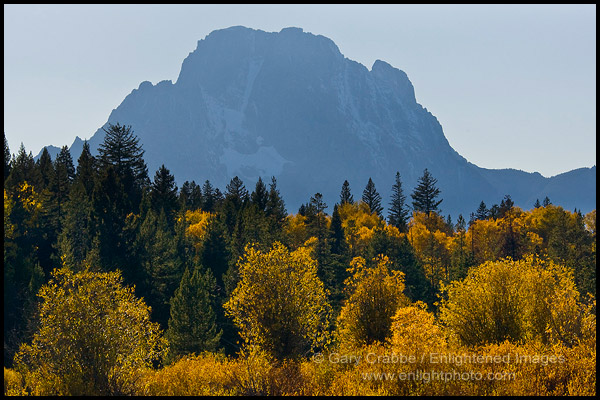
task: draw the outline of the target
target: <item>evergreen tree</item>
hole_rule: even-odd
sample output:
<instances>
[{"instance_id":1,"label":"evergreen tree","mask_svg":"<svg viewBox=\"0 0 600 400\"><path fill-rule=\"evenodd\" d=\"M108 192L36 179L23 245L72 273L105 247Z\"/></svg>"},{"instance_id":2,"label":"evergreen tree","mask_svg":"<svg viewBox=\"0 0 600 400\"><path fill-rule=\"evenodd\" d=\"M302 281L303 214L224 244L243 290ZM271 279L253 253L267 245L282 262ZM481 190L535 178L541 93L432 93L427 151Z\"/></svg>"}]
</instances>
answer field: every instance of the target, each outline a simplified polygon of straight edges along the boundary
<instances>
[{"instance_id":1,"label":"evergreen tree","mask_svg":"<svg viewBox=\"0 0 600 400\"><path fill-rule=\"evenodd\" d=\"M482 200L475 214L475 216L476 220L485 220L489 218L489 211L483 201Z\"/></svg>"},{"instance_id":2,"label":"evergreen tree","mask_svg":"<svg viewBox=\"0 0 600 400\"><path fill-rule=\"evenodd\" d=\"M215 208L217 201L217 196L213 187L209 180L206 180L202 188L202 193L203 203L202 207L203 211L209 212L213 212Z\"/></svg>"},{"instance_id":3,"label":"evergreen tree","mask_svg":"<svg viewBox=\"0 0 600 400\"><path fill-rule=\"evenodd\" d=\"M434 178L426 168L423 175L419 180L418 184L411 196L413 200L412 204L415 211L427 213L429 216L432 212L441 213L439 206L444 199L436 200L440 194L440 190L436 187L437 179Z\"/></svg>"},{"instance_id":4,"label":"evergreen tree","mask_svg":"<svg viewBox=\"0 0 600 400\"><path fill-rule=\"evenodd\" d=\"M216 322L215 306L213 293L215 285L214 278L208 269L202 273L202 267L196 267L192 273L186 268L180 284L170 302L170 317L166 336L170 343L169 356L169 361L175 360L178 356L193 353L199 354L205 351L215 352L223 331L218 329Z\"/></svg>"},{"instance_id":5,"label":"evergreen tree","mask_svg":"<svg viewBox=\"0 0 600 400\"><path fill-rule=\"evenodd\" d=\"M407 223L409 218L408 215L409 211L405 205L405 201L406 197L403 193L402 185L399 172L397 171L394 184L392 187L392 193L388 217L389 224L398 228L400 232L407 232L408 228Z\"/></svg>"},{"instance_id":6,"label":"evergreen tree","mask_svg":"<svg viewBox=\"0 0 600 400\"><path fill-rule=\"evenodd\" d=\"M169 300L173 295L180 281L182 272L181 268L182 263L177 251L176 240L169 227L164 210L161 208L160 215L151 210L147 213L139 228L135 242L133 247L137 248L139 257L145 276L144 281L136 276L136 280L140 281L139 289L142 293L147 303L152 309L152 317L154 321L158 322L165 328L169 317Z\"/></svg>"},{"instance_id":7,"label":"evergreen tree","mask_svg":"<svg viewBox=\"0 0 600 400\"><path fill-rule=\"evenodd\" d=\"M544 206L542 207L546 207L551 204L552 204L548 196L546 196L543 201L542 205Z\"/></svg>"},{"instance_id":8,"label":"evergreen tree","mask_svg":"<svg viewBox=\"0 0 600 400\"><path fill-rule=\"evenodd\" d=\"M123 185L128 198L129 211L136 211L141 200L142 188L149 185L149 180L147 167L143 158L144 151L139 143L139 139L133 133L131 126L122 126L118 123L115 125L109 124L109 130L102 128L106 134L103 141L98 148L100 169L105 170L110 166L114 167L116 173Z\"/></svg>"},{"instance_id":9,"label":"evergreen tree","mask_svg":"<svg viewBox=\"0 0 600 400\"><path fill-rule=\"evenodd\" d=\"M83 148L78 160L75 177L75 181L81 183L85 188L87 196L91 198L96 178L97 178L96 159L91 153L89 144L86 139L83 144Z\"/></svg>"},{"instance_id":10,"label":"evergreen tree","mask_svg":"<svg viewBox=\"0 0 600 400\"><path fill-rule=\"evenodd\" d=\"M271 182L269 186L269 191L267 203L265 209L267 214L275 223L275 227L279 230L281 229L285 220L287 213L284 201L280 194L279 190L277 188L277 182L275 176L272 176Z\"/></svg>"},{"instance_id":11,"label":"evergreen tree","mask_svg":"<svg viewBox=\"0 0 600 400\"><path fill-rule=\"evenodd\" d=\"M383 208L381 205L381 196L377 191L373 182L370 177L369 180L363 192L362 201L368 205L372 213L376 213L380 218Z\"/></svg>"},{"instance_id":12,"label":"evergreen tree","mask_svg":"<svg viewBox=\"0 0 600 400\"><path fill-rule=\"evenodd\" d=\"M91 199L86 192L83 181L77 179L70 192L68 202L65 207L66 211L61 231L58 238L58 247L61 255L66 266L76 272L78 272L84 269L84 261L92 246L92 236L90 223L91 203Z\"/></svg>"},{"instance_id":13,"label":"evergreen tree","mask_svg":"<svg viewBox=\"0 0 600 400\"><path fill-rule=\"evenodd\" d=\"M46 189L50 189L51 185L54 180L54 166L50 155L46 147L44 147L41 155L36 164L40 177L40 183L36 189L40 192Z\"/></svg>"},{"instance_id":14,"label":"evergreen tree","mask_svg":"<svg viewBox=\"0 0 600 400\"><path fill-rule=\"evenodd\" d=\"M248 192L243 183L241 179L237 176L235 176L226 187L225 199L232 199L235 205L238 209L247 201L248 197Z\"/></svg>"},{"instance_id":15,"label":"evergreen tree","mask_svg":"<svg viewBox=\"0 0 600 400\"><path fill-rule=\"evenodd\" d=\"M259 210L264 211L266 210L268 199L268 194L266 186L262 180L260 176L256 184L254 192L252 192L251 197L251 201L256 204Z\"/></svg>"},{"instance_id":16,"label":"evergreen tree","mask_svg":"<svg viewBox=\"0 0 600 400\"><path fill-rule=\"evenodd\" d=\"M11 161L10 173L7 178L5 186L8 188L12 188L22 183L27 182L31 185L36 185L40 180L39 172L35 164L33 156L31 152L27 153L22 142L21 144L18 153Z\"/></svg>"},{"instance_id":17,"label":"evergreen tree","mask_svg":"<svg viewBox=\"0 0 600 400\"><path fill-rule=\"evenodd\" d=\"M346 179L342 186L342 187L340 195L340 204L348 203L353 204L354 202L353 196L351 193L349 183Z\"/></svg>"},{"instance_id":18,"label":"evergreen tree","mask_svg":"<svg viewBox=\"0 0 600 400\"><path fill-rule=\"evenodd\" d=\"M174 177L167 168L163 164L156 172L151 188L151 196L152 206L157 214L158 214L163 210L166 216L169 227L173 227L174 223L174 216L178 209L177 193L178 189Z\"/></svg>"},{"instance_id":19,"label":"evergreen tree","mask_svg":"<svg viewBox=\"0 0 600 400\"><path fill-rule=\"evenodd\" d=\"M538 208L542 207L538 198L536 198L536 200L534 204L534 208Z\"/></svg>"},{"instance_id":20,"label":"evergreen tree","mask_svg":"<svg viewBox=\"0 0 600 400\"><path fill-rule=\"evenodd\" d=\"M179 202L181 210L196 210L202 208L202 191L200 187L194 181L190 182L189 181L185 181L181 188L179 195Z\"/></svg>"},{"instance_id":21,"label":"evergreen tree","mask_svg":"<svg viewBox=\"0 0 600 400\"><path fill-rule=\"evenodd\" d=\"M6 180L10 172L11 164L11 155L8 143L5 134L3 134L4 136L4 180Z\"/></svg>"},{"instance_id":22,"label":"evergreen tree","mask_svg":"<svg viewBox=\"0 0 600 400\"><path fill-rule=\"evenodd\" d=\"M54 168L53 181L51 184L53 198L52 199L52 223L57 228L57 232L60 231L63 217L66 212L65 208L67 203L70 190L75 174L75 170L70 153L67 146L63 146L59 154L54 162Z\"/></svg>"},{"instance_id":23,"label":"evergreen tree","mask_svg":"<svg viewBox=\"0 0 600 400\"><path fill-rule=\"evenodd\" d=\"M55 161L55 165L60 165L64 168L67 179L70 185L72 183L75 177L75 169L72 158L71 154L67 146L65 144L61 149Z\"/></svg>"},{"instance_id":24,"label":"evergreen tree","mask_svg":"<svg viewBox=\"0 0 600 400\"><path fill-rule=\"evenodd\" d=\"M459 214L456 225L455 226L455 231L459 232L463 231L463 233L466 229L466 222L462 214Z\"/></svg>"}]
</instances>

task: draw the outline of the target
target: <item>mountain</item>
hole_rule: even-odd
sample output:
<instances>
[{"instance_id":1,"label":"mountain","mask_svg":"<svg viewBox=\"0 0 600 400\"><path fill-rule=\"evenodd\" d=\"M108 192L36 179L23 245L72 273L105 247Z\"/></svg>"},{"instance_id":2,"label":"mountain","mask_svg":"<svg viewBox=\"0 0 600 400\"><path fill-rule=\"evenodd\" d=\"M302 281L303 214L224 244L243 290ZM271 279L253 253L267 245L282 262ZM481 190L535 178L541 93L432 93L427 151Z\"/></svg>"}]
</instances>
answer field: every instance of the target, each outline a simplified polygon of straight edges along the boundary
<instances>
[{"instance_id":1,"label":"mountain","mask_svg":"<svg viewBox=\"0 0 600 400\"><path fill-rule=\"evenodd\" d=\"M299 28L288 28L272 33L237 26L210 33L184 61L177 82L163 81L155 85L145 81L133 90L109 116L107 123L131 125L143 146L151 178L163 162L174 175L179 185L188 180L201 184L207 179L222 190L233 176L239 176L251 192L259 176L266 181L275 176L289 212L294 212L317 192L322 192L331 213L345 179L349 181L355 199L359 199L370 176L387 206L396 171L400 172L407 201L426 167L437 180L443 200L441 211L456 218L460 212L466 219L482 200L490 207L508 193L519 207L530 209L537 198L549 197L553 202L571 210L576 207L585 212L595 209L595 167L576 170L550 178L517 170L494 170L481 168L467 161L450 146L436 117L416 102L413 85L405 73L381 60L376 60L371 69L344 57L333 41L323 36L304 32ZM100 128L88 141L95 152L105 133ZM71 148L73 159L77 161L84 141L77 137Z\"/></svg>"}]
</instances>

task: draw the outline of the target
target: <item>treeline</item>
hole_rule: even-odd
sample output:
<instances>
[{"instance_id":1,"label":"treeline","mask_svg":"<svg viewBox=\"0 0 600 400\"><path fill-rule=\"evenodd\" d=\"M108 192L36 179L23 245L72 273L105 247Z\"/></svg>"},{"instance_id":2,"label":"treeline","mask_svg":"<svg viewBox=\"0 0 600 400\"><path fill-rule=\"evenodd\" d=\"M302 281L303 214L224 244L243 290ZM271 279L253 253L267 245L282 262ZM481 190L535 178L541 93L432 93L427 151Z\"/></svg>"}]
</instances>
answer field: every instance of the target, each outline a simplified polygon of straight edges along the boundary
<instances>
[{"instance_id":1,"label":"treeline","mask_svg":"<svg viewBox=\"0 0 600 400\"><path fill-rule=\"evenodd\" d=\"M140 143L129 126L110 125L96 158L85 143L76 168L66 145L53 161L45 148L37 162L21 147L13 157L4 138L4 367L17 367L26 393L95 394L119 393L162 394L160 381L189 361L186 355L211 352L197 360L197 368L242 370L253 362L259 377L221 376L217 392L199 386L193 394L236 393L282 393L272 389L274 376L292 374L288 369L315 368L306 358L335 349L357 354L369 349L379 354L393 349L407 351L415 342L433 340L430 350L480 346L539 342L577 350L589 340L590 315L595 315L595 240L595 211L585 215L552 205L548 197L526 212L515 206L508 195L488 209L484 202L466 220L460 215L455 222L441 215L441 194L432 175L426 169L408 204L399 172L396 176L386 218L376 186L370 178L359 200L355 200L347 180L341 185L340 200L331 209L317 192L294 214L288 214L274 177L266 184L260 177L251 192L237 176L222 191L207 180L201 185L186 181L179 189L171 172L163 165L150 180ZM345 387L344 376L362 371L329 366L331 370L306 372L299 381L315 395L338 378L339 389ZM496 276L507 287L499 288L490 283L488 296L503 290L518 306L490 300L490 313L468 302L478 282ZM381 383L353 383L351 393L370 393L374 386L388 393L415 394L406 387L391 389ZM68 346L61 338L72 337L75 330L87 344L64 352L47 348ZM105 343L91 340L98 329L123 347L105 350ZM416 323L437 334L424 340L409 329ZM549 303L562 304L566 295L575 301L551 311ZM545 292L521 285L526 276ZM72 369L57 374L56 365L75 365ZM589 383L578 383L577 394L589 390ZM131 373L164 366L162 372ZM580 378L576 370L568 372L564 379ZM465 320L465 311L481 321ZM90 363L97 369L80 373ZM96 350L104 349L108 355L99 357ZM472 328L463 334L460 326Z\"/></svg>"}]
</instances>

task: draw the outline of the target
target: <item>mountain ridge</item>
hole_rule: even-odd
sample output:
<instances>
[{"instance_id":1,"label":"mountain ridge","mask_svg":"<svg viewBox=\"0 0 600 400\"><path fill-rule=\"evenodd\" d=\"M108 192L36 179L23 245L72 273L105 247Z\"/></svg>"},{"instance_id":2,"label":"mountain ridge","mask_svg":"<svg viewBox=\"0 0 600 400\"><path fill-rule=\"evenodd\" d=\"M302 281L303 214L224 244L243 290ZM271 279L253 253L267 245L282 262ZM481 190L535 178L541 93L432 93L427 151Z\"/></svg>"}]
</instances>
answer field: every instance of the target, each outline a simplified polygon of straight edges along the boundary
<instances>
[{"instance_id":1,"label":"mountain ridge","mask_svg":"<svg viewBox=\"0 0 600 400\"><path fill-rule=\"evenodd\" d=\"M150 175L163 163L171 170L179 186L187 179L201 183L208 178L214 186L222 188L237 174L251 192L259 175L265 180L275 175L289 212L294 212L316 192L321 192L331 211L345 179L350 182L355 199L360 197L369 177L373 179L386 207L396 171L400 171L408 205L411 192L426 167L437 180L443 200L441 207L444 214L468 216L483 201L489 205L499 202L505 194L510 194L517 205L525 209L531 208L536 198L547 196L556 204L585 211L595 210L595 166L570 171L548 178L536 172L532 173L508 168L497 170L482 168L472 164L451 147L437 118L416 100L414 88L406 73L382 60L376 60L370 70L363 65L344 57L335 43L326 37L305 32L300 28L285 28L277 33L237 26L215 31L198 41L196 49L185 58L176 82L165 80L155 84L143 80L111 113L104 127L111 123L130 124L143 145ZM101 127L88 141L94 153L104 137ZM72 158L77 161L84 142L77 137L71 147Z\"/></svg>"}]
</instances>

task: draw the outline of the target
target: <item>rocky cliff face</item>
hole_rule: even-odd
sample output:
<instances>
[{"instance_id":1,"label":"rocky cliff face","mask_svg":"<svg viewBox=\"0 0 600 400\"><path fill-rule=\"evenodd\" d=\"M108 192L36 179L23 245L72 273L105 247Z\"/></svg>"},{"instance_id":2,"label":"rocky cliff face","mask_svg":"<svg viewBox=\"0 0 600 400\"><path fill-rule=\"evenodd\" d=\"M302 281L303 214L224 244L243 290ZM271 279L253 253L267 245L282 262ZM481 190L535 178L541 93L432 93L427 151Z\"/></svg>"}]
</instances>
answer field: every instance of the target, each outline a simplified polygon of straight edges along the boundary
<instances>
[{"instance_id":1,"label":"rocky cliff face","mask_svg":"<svg viewBox=\"0 0 600 400\"><path fill-rule=\"evenodd\" d=\"M275 175L289 212L294 212L316 192L322 192L331 212L345 178L349 181L355 198L360 198L369 177L373 179L386 207L396 171L400 171L407 199L426 167L436 177L444 200L441 206L444 214L468 216L483 200L489 205L499 202L505 194L510 194L517 205L530 209L536 199L547 195L557 204L571 210L575 207L587 211L595 208L595 167L551 178L513 170L486 170L471 164L451 148L437 119L416 101L413 87L406 74L378 59L369 71L366 67L344 57L331 39L306 33L298 28L286 28L277 34L241 27L232 27L210 33L184 61L177 82L163 81L155 85L143 81L110 115L107 122L131 125L146 151L145 156L151 177L162 163L171 170L180 186L186 179L200 184L207 179L222 190L233 176L239 176L251 192L259 176L266 181ZM100 128L89 141L94 151L102 141L104 132ZM77 138L70 150L75 161L83 148L81 139Z\"/></svg>"}]
</instances>

